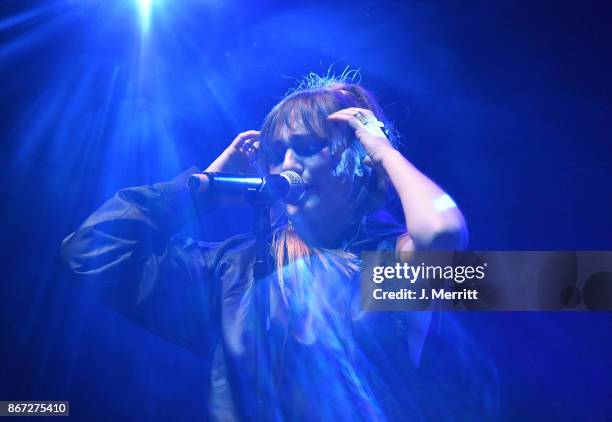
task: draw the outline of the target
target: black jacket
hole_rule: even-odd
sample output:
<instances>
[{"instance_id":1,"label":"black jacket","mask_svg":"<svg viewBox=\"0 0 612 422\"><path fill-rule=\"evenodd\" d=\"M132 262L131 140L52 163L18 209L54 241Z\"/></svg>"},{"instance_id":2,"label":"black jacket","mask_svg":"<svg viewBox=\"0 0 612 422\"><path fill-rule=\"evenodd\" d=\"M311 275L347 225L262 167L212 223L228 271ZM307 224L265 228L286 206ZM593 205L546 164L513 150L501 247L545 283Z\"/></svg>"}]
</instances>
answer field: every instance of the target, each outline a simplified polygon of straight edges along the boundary
<instances>
[{"instance_id":1,"label":"black jacket","mask_svg":"<svg viewBox=\"0 0 612 422\"><path fill-rule=\"evenodd\" d=\"M185 178L197 170L192 168L170 182L121 190L62 242L62 254L72 269L83 277L95 277L100 284L106 301L129 319L203 357L209 364L209 417L214 420L246 419L254 414L255 404L254 381L256 364L253 349L256 327L251 285L255 242L252 235L238 235L216 244L173 238L173 234L193 215L193 209L207 205L194 201L185 189ZM358 306L358 280L340 280L323 275L320 279L324 298L335 311L317 316L321 322L312 336L290 324L276 290L271 289L272 326L268 336L272 356L269 377L275 391L269 407L275 419L350 419L377 420L410 413L410 405L400 390L411 388L409 380L423 342L423 324L429 323L429 315L410 316L397 313L364 313ZM379 212L357 227L343 248L357 254L364 250L393 249L398 236L406 229Z\"/></svg>"}]
</instances>

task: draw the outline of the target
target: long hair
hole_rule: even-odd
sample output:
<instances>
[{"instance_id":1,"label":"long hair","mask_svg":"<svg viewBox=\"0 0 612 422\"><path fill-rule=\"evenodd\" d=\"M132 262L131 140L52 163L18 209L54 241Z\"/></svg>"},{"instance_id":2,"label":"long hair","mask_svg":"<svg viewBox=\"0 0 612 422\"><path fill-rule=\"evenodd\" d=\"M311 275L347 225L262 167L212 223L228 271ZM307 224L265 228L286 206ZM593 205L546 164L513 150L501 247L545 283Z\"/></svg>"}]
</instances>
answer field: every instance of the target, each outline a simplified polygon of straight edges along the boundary
<instances>
[{"instance_id":1,"label":"long hair","mask_svg":"<svg viewBox=\"0 0 612 422\"><path fill-rule=\"evenodd\" d=\"M294 89L289 92L270 112L264 120L260 136L262 149L265 157L268 141L279 138L283 130L291 128L296 121L300 121L306 130L330 141L330 147L334 163L333 175L343 177L353 185L351 199L353 214L359 221L369 212L381 207L387 198L388 182L386 178L364 164L366 153L351 127L347 123L330 121L327 116L343 108L357 107L371 110L379 121L383 122L386 128L393 129L382 109L372 94L354 81L356 71L346 71L339 77L310 74ZM317 282L315 266L319 269L347 278L352 277L359 269L357 257L351 252L311 247L301 239L286 220L282 221L274 233L272 247L276 262L278 285L283 301L292 309L305 309L312 300L308 298L309 291L313 291ZM391 129L391 143L395 144L396 137Z\"/></svg>"}]
</instances>

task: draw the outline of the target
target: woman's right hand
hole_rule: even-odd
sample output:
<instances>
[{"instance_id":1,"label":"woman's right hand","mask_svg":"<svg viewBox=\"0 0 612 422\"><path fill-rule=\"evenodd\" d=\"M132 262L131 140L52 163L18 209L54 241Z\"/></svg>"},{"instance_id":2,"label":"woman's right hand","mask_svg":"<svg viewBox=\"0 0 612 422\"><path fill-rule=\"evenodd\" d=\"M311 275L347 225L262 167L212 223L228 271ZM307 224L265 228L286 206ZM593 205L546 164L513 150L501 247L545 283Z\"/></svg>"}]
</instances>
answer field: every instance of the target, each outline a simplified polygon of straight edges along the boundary
<instances>
[{"instance_id":1,"label":"woman's right hand","mask_svg":"<svg viewBox=\"0 0 612 422\"><path fill-rule=\"evenodd\" d=\"M264 171L260 164L259 153L260 142L259 137L260 132L255 130L249 130L239 134L214 162L205 170L208 172L225 172L246 173L263 175Z\"/></svg>"}]
</instances>

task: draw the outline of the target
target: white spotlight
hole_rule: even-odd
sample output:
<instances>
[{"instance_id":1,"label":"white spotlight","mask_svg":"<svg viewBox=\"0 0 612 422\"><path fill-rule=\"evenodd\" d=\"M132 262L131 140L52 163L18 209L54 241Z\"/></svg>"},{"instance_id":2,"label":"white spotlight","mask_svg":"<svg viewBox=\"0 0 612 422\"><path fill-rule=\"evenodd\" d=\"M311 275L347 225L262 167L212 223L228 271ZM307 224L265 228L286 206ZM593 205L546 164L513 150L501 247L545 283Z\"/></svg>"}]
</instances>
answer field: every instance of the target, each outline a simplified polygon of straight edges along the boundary
<instances>
[{"instance_id":1,"label":"white spotlight","mask_svg":"<svg viewBox=\"0 0 612 422\"><path fill-rule=\"evenodd\" d=\"M140 19L141 28L144 33L148 32L150 24L151 12L152 4L152 0L135 0L138 8Z\"/></svg>"}]
</instances>

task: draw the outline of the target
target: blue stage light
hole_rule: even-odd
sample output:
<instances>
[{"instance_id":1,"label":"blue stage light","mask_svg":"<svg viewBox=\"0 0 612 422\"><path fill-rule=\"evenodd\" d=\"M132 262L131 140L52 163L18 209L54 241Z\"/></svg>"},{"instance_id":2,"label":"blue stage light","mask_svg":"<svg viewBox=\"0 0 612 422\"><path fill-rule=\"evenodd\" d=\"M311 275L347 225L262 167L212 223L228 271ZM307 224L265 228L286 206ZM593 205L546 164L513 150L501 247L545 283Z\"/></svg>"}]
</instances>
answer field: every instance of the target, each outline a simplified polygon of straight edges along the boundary
<instances>
[{"instance_id":1,"label":"blue stage light","mask_svg":"<svg viewBox=\"0 0 612 422\"><path fill-rule=\"evenodd\" d=\"M136 5L137 5L140 18L140 22L141 28L143 33L148 33L150 25L152 4L153 0L136 0Z\"/></svg>"}]
</instances>

